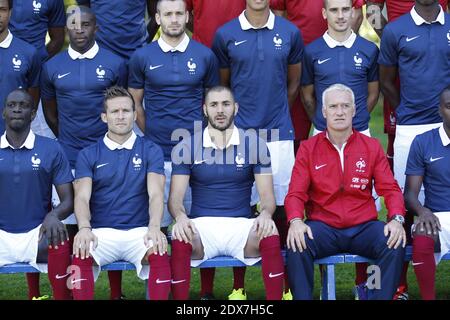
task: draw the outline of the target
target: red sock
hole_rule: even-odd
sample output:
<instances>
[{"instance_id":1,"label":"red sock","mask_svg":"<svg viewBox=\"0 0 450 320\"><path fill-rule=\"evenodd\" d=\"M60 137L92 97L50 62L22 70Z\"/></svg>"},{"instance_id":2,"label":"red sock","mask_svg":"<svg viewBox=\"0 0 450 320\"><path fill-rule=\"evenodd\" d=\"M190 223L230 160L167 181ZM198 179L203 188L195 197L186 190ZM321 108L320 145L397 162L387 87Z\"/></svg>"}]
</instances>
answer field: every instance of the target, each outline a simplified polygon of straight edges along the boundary
<instances>
[{"instance_id":1,"label":"red sock","mask_svg":"<svg viewBox=\"0 0 450 320\"><path fill-rule=\"evenodd\" d=\"M121 298L122 294L122 285L121 287L122 281L122 271L120 270L115 270L113 271L108 271L108 275L110 287L110 300L117 300Z\"/></svg>"},{"instance_id":2,"label":"red sock","mask_svg":"<svg viewBox=\"0 0 450 320\"><path fill-rule=\"evenodd\" d=\"M284 267L281 253L279 235L274 235L261 240L259 245L262 261L262 272L266 293L266 300L281 300L283 291L284 273Z\"/></svg>"},{"instance_id":3,"label":"red sock","mask_svg":"<svg viewBox=\"0 0 450 320\"><path fill-rule=\"evenodd\" d=\"M368 264L366 263L355 263L355 285L359 285L365 283L367 280L367 272Z\"/></svg>"},{"instance_id":4,"label":"red sock","mask_svg":"<svg viewBox=\"0 0 450 320\"><path fill-rule=\"evenodd\" d=\"M425 236L414 236L413 241L413 258L412 262L417 279L420 290L421 295L423 300L435 300L435 278L436 266L434 256L434 241L432 238Z\"/></svg>"},{"instance_id":5,"label":"red sock","mask_svg":"<svg viewBox=\"0 0 450 320\"><path fill-rule=\"evenodd\" d=\"M168 300L169 295L171 286L171 276L170 263L169 258L167 252L163 255L155 254L151 254L148 256L148 260L150 267L150 272L148 282L149 300Z\"/></svg>"},{"instance_id":6,"label":"red sock","mask_svg":"<svg viewBox=\"0 0 450 320\"><path fill-rule=\"evenodd\" d=\"M235 289L244 288L246 267L233 267L233 272L234 280L233 289Z\"/></svg>"},{"instance_id":7,"label":"red sock","mask_svg":"<svg viewBox=\"0 0 450 320\"><path fill-rule=\"evenodd\" d=\"M93 258L91 257L83 259L75 257L73 259L73 273L71 277L72 281L72 288L73 296L74 300L93 300L94 296L94 278L92 268L93 262Z\"/></svg>"},{"instance_id":8,"label":"red sock","mask_svg":"<svg viewBox=\"0 0 450 320\"><path fill-rule=\"evenodd\" d=\"M28 286L28 298L30 301L34 297L38 297L41 295L40 292L40 284L39 286L40 278L40 274L38 273L26 273L26 277Z\"/></svg>"},{"instance_id":9,"label":"red sock","mask_svg":"<svg viewBox=\"0 0 450 320\"><path fill-rule=\"evenodd\" d=\"M215 268L200 268L201 288L200 296L203 296L207 294L213 294L213 290L215 273Z\"/></svg>"},{"instance_id":10,"label":"red sock","mask_svg":"<svg viewBox=\"0 0 450 320\"><path fill-rule=\"evenodd\" d=\"M48 250L48 276L53 292L53 296L55 300L72 300L71 291L68 285L67 281L70 275L68 269L71 263L70 254L70 247L68 242L65 242L64 245L58 245L58 249L50 248Z\"/></svg>"},{"instance_id":11,"label":"red sock","mask_svg":"<svg viewBox=\"0 0 450 320\"><path fill-rule=\"evenodd\" d=\"M172 283L171 289L172 291L172 295L174 300L188 300L189 296L190 279L191 275L190 265L190 261L192 253L192 245L178 240L172 240L171 247L171 261Z\"/></svg>"}]
</instances>

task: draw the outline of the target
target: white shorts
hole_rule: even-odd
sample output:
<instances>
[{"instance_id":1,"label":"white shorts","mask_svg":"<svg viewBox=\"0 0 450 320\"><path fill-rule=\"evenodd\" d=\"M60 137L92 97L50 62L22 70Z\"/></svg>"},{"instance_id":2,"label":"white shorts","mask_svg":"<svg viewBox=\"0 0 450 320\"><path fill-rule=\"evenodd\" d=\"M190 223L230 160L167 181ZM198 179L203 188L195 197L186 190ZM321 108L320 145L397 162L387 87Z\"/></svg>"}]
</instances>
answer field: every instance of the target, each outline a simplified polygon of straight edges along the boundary
<instances>
[{"instance_id":1,"label":"white shorts","mask_svg":"<svg viewBox=\"0 0 450 320\"><path fill-rule=\"evenodd\" d=\"M153 246L151 240L147 248L144 243L144 236L149 228L145 227L140 227L127 230L121 230L110 228L95 228L91 230L98 237L98 245L94 250L92 247L94 243L91 243L90 250L92 256L98 266L93 266L94 278L96 282L101 270L101 266L122 260L132 263L135 266L137 275L139 278L144 280L148 279L149 271L149 265L142 265L142 261L149 248Z\"/></svg>"},{"instance_id":2,"label":"white shorts","mask_svg":"<svg viewBox=\"0 0 450 320\"><path fill-rule=\"evenodd\" d=\"M255 258L245 258L244 253L244 249L247 242L248 236L255 220L256 219L240 218L216 217L203 217L191 219L198 231L204 250L204 254L203 259L197 260L191 260L191 267L196 267L208 259L218 256L230 256L239 260L245 264L250 266L255 264L262 259L261 257Z\"/></svg>"},{"instance_id":3,"label":"white shorts","mask_svg":"<svg viewBox=\"0 0 450 320\"><path fill-rule=\"evenodd\" d=\"M38 251L38 242L39 232L41 225L25 233L10 233L0 229L0 267L9 264L17 263L19 262L28 263L33 267L44 273L48 273L47 264L43 263L38 263L36 262Z\"/></svg>"},{"instance_id":4,"label":"white shorts","mask_svg":"<svg viewBox=\"0 0 450 320\"><path fill-rule=\"evenodd\" d=\"M267 146L270 153L274 192L277 207L278 206L284 206L284 199L287 194L292 173L295 161L294 148L293 140L284 140L282 141L267 142ZM255 183L252 188L251 205L255 205L259 200L259 195L256 189Z\"/></svg>"},{"instance_id":5,"label":"white shorts","mask_svg":"<svg viewBox=\"0 0 450 320\"><path fill-rule=\"evenodd\" d=\"M434 214L437 216L440 222L441 226L441 232L439 232L439 237L441 249L441 252L437 253L435 253L435 258L436 264L438 264L444 255L450 252L450 212L435 212Z\"/></svg>"},{"instance_id":6,"label":"white shorts","mask_svg":"<svg viewBox=\"0 0 450 320\"><path fill-rule=\"evenodd\" d=\"M52 207L54 208L60 204L60 200L58 194L54 185L52 185L52 197L51 201L52 203ZM74 213L71 213L67 218L62 221L64 224L73 225L77 225L77 222L76 217ZM75 177L75 169L72 169L72 176Z\"/></svg>"},{"instance_id":7,"label":"white shorts","mask_svg":"<svg viewBox=\"0 0 450 320\"><path fill-rule=\"evenodd\" d=\"M418 135L425 132L439 127L442 123L434 123L436 124L413 125L396 125L396 132L394 144L394 175L403 193L406 178L405 177L406 166L409 153L410 147L414 138ZM424 200L424 190L422 185L419 195L419 200L422 204Z\"/></svg>"},{"instance_id":8,"label":"white shorts","mask_svg":"<svg viewBox=\"0 0 450 320\"><path fill-rule=\"evenodd\" d=\"M161 223L161 227L168 227L172 223L173 219L168 209L168 201L170 190L171 177L172 171L172 162L164 162L164 171L166 179L165 183L164 198L164 208L163 217ZM192 201L191 188L188 186L183 202L187 215L189 215L191 209Z\"/></svg>"}]
</instances>

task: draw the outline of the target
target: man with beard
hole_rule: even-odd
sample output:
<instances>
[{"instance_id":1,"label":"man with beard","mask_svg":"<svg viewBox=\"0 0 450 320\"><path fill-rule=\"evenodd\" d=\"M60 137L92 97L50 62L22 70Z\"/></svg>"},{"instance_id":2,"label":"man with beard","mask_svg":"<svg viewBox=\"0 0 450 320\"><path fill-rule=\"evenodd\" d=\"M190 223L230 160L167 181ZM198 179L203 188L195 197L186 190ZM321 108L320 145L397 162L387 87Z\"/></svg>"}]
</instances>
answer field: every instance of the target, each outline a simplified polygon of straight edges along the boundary
<instances>
[{"instance_id":1,"label":"man with beard","mask_svg":"<svg viewBox=\"0 0 450 320\"><path fill-rule=\"evenodd\" d=\"M262 274L266 291L266 297L270 300L278 300L282 298L284 268L281 252L278 232L272 218L275 207L270 160L265 142L258 138L254 129L245 132L234 125L234 118L238 111L238 106L229 88L218 86L207 91L203 111L208 120L208 124L203 133L183 141L174 148L172 179L169 202L169 210L176 221L172 230L172 255L171 259L172 277L172 292L174 299L188 299L190 280L190 266L197 266L207 259L222 255L228 255L240 260L247 265L252 265L262 259ZM261 212L255 220L250 205L251 190L255 181L261 200ZM192 205L189 219L183 204L183 198L189 184L192 189Z\"/></svg>"},{"instance_id":2,"label":"man with beard","mask_svg":"<svg viewBox=\"0 0 450 320\"><path fill-rule=\"evenodd\" d=\"M164 155L164 165L166 178L165 201L166 205L169 191L171 172L171 150L178 142L183 134L193 134L195 122L201 123L202 117L201 110L204 94L204 89L218 84L218 64L216 58L210 49L189 38L185 32L189 17L184 0L160 0L157 4L156 22L161 26L161 35L159 39L136 51L129 61L129 90L133 97L136 104L137 124L145 136L162 147ZM162 228L166 228L171 224L172 220L166 206L162 224ZM190 202L190 192L187 192L185 202L185 206L189 212ZM173 132L180 128L182 133ZM145 100L145 110L142 104Z\"/></svg>"}]
</instances>

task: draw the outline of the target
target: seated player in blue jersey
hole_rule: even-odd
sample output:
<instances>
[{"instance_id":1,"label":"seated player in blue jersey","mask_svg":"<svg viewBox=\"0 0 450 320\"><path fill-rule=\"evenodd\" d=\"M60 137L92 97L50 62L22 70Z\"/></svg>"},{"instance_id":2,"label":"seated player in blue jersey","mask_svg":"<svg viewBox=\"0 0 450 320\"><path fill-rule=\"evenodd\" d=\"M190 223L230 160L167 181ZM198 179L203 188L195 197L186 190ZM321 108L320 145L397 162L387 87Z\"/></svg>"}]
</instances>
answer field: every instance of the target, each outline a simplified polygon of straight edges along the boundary
<instances>
[{"instance_id":1,"label":"seated player in blue jersey","mask_svg":"<svg viewBox=\"0 0 450 320\"><path fill-rule=\"evenodd\" d=\"M41 263L48 262L48 275L55 299L71 299L71 294L68 286L70 258L70 250L67 231L61 220L67 217L73 210L73 188L71 183L73 179L68 161L62 149L56 141L34 134L30 129L30 125L36 114L36 106L31 95L21 88L13 91L7 96L2 115L6 126L6 131L1 137L0 146L0 266L18 262L26 262L43 272L47 272L47 265ZM49 211L50 197L53 183L61 199L60 204Z\"/></svg>"},{"instance_id":2,"label":"seated player in blue jersey","mask_svg":"<svg viewBox=\"0 0 450 320\"><path fill-rule=\"evenodd\" d=\"M171 258L172 278L172 293L174 299L185 300L189 298L190 275L190 266L197 266L207 259L222 255L233 256L248 265L252 265L262 259L262 271L267 299L280 300L282 296L284 275L284 267L282 259L278 232L272 218L275 208L270 159L265 142L258 138L254 129L245 132L234 125L234 118L238 111L238 106L229 88L218 86L207 91L203 108L204 115L208 120L208 126L203 131L198 131L192 136L187 137L175 147L172 153L173 166L171 188L169 199L169 210L176 221L172 229L172 254ZM254 181L261 197L261 211L256 219L252 219L253 215L250 204L251 189ZM183 205L183 198L189 184L192 189L192 207L189 218Z\"/></svg>"},{"instance_id":3,"label":"seated player in blue jersey","mask_svg":"<svg viewBox=\"0 0 450 320\"><path fill-rule=\"evenodd\" d=\"M411 145L406 168L405 203L408 210L417 215L413 229L413 259L412 263L418 282L421 295L424 300L434 300L436 295L435 290L435 280L436 264L440 262L441 257L450 251L450 126L450 85L441 93L439 111L444 123L439 127L416 136ZM419 194L422 183L424 185L425 199L423 205L419 200Z\"/></svg>"},{"instance_id":4,"label":"seated player in blue jersey","mask_svg":"<svg viewBox=\"0 0 450 320\"><path fill-rule=\"evenodd\" d=\"M375 272L368 283L368 299L391 300L397 288L403 263L406 235L403 227L404 203L400 189L393 177L381 145L376 139L368 137L352 127L352 120L356 113L355 98L351 88L341 84L335 84L326 89L322 96L323 103L322 110L327 126L326 132L321 133L301 143L298 153L285 203L289 227L287 242L288 247L287 256L288 275L294 299L308 300L313 298L314 273L314 260L344 252L361 255L375 261ZM372 185L384 197L388 213L388 223L378 221L376 206L372 194Z\"/></svg>"},{"instance_id":5,"label":"seated player in blue jersey","mask_svg":"<svg viewBox=\"0 0 450 320\"><path fill-rule=\"evenodd\" d=\"M99 268L95 268L95 277L92 267L94 263L100 266L120 260L128 261L134 264L139 278L148 280L148 292L151 300L168 300L171 278L169 260L167 253L167 239L160 229L161 220L163 212L164 182L163 154L161 148L152 142L136 135L133 130L133 124L136 118L135 104L132 97L125 88L115 86L106 90L104 102L104 110L100 118L108 125L108 130L103 139L79 152L76 168L75 193L75 211L79 230L74 240L74 254L73 265L80 268L79 279L74 279L73 298L82 300L93 299L94 293L94 279L98 278ZM149 264L151 272L142 265L146 260Z\"/></svg>"}]
</instances>

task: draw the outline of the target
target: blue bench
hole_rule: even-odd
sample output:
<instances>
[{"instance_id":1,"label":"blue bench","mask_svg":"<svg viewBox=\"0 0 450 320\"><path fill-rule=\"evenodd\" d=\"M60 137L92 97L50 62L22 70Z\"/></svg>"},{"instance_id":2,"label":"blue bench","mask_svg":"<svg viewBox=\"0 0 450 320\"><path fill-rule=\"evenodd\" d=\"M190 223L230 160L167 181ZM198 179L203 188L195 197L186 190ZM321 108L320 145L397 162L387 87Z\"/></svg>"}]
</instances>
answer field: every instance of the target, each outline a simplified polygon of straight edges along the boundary
<instances>
[{"instance_id":1,"label":"blue bench","mask_svg":"<svg viewBox=\"0 0 450 320\"><path fill-rule=\"evenodd\" d=\"M322 300L336 300L335 269L335 264L370 262L370 260L364 257L345 253L335 255L315 260L315 264L324 265L322 281ZM246 266L241 261L227 256L220 256L208 260L199 265L198 268L221 267L233 267ZM17 263L13 264L7 265L0 267L0 274L25 273L37 273L39 271L26 263ZM102 267L102 271L119 270L135 270L134 264L124 261L118 261ZM412 261L412 247L408 246L406 249L405 261ZM450 253L447 253L441 260L450 260ZM283 257L285 260L285 251L283 251ZM254 265L259 266L260 262Z\"/></svg>"}]
</instances>

